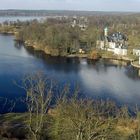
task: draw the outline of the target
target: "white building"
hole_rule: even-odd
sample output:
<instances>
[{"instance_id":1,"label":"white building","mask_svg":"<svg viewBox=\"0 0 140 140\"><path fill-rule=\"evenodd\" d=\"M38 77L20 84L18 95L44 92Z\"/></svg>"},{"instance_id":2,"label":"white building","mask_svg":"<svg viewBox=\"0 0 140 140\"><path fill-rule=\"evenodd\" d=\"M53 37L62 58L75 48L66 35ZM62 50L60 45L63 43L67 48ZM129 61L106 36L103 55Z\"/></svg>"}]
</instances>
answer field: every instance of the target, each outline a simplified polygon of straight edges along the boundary
<instances>
[{"instance_id":1,"label":"white building","mask_svg":"<svg viewBox=\"0 0 140 140\"><path fill-rule=\"evenodd\" d=\"M114 52L115 46L116 48L116 43L114 42L108 42L108 46L107 50L113 52Z\"/></svg>"},{"instance_id":2,"label":"white building","mask_svg":"<svg viewBox=\"0 0 140 140\"><path fill-rule=\"evenodd\" d=\"M125 56L127 55L127 47L126 43L127 39L124 34L123 34L119 32L118 32L108 35L108 28L105 28L104 30L104 34L105 35L101 36L101 39L97 41L97 47L100 49L112 52L116 55Z\"/></svg>"},{"instance_id":3,"label":"white building","mask_svg":"<svg viewBox=\"0 0 140 140\"><path fill-rule=\"evenodd\" d=\"M138 56L139 58L139 64L140 66L140 48L137 48L133 49L133 55Z\"/></svg>"},{"instance_id":4,"label":"white building","mask_svg":"<svg viewBox=\"0 0 140 140\"><path fill-rule=\"evenodd\" d=\"M73 28L77 26L78 27L83 31L85 31L87 29L88 25L88 19L85 17L78 17L74 16L72 19L71 25Z\"/></svg>"},{"instance_id":5,"label":"white building","mask_svg":"<svg viewBox=\"0 0 140 140\"><path fill-rule=\"evenodd\" d=\"M107 38L108 34L108 28L106 26L104 29L104 36L106 36Z\"/></svg>"},{"instance_id":6,"label":"white building","mask_svg":"<svg viewBox=\"0 0 140 140\"><path fill-rule=\"evenodd\" d=\"M133 50L133 55L140 56L140 48L136 48L134 49Z\"/></svg>"},{"instance_id":7,"label":"white building","mask_svg":"<svg viewBox=\"0 0 140 140\"><path fill-rule=\"evenodd\" d=\"M97 44L97 48L103 50L106 48L104 47L105 45L104 46L105 42L103 41L99 41L98 39Z\"/></svg>"},{"instance_id":8,"label":"white building","mask_svg":"<svg viewBox=\"0 0 140 140\"><path fill-rule=\"evenodd\" d=\"M120 45L118 48L117 46L114 50L114 54L124 56L128 55L127 54L127 48L122 48Z\"/></svg>"}]
</instances>

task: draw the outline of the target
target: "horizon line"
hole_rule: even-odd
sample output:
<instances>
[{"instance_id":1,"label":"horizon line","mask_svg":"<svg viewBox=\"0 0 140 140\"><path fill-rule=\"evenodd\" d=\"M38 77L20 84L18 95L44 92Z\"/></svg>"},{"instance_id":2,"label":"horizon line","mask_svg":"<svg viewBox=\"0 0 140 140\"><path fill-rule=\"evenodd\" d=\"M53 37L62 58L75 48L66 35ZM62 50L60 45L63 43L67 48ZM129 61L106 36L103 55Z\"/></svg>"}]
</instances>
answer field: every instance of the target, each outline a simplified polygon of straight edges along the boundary
<instances>
[{"instance_id":1,"label":"horizon line","mask_svg":"<svg viewBox=\"0 0 140 140\"><path fill-rule=\"evenodd\" d=\"M0 11L11 11L9 10L13 11L11 10L23 11L21 10L28 11L67 11L72 12L70 11L79 12L108 12L121 13L140 13L140 11L116 11L118 10L114 11L109 10L111 11L107 10L109 11L105 10L106 11L98 10L83 10L73 9L75 10L71 9L67 9L69 10L63 9L18 9L14 8L10 9L8 8L6 9L0 9Z\"/></svg>"}]
</instances>

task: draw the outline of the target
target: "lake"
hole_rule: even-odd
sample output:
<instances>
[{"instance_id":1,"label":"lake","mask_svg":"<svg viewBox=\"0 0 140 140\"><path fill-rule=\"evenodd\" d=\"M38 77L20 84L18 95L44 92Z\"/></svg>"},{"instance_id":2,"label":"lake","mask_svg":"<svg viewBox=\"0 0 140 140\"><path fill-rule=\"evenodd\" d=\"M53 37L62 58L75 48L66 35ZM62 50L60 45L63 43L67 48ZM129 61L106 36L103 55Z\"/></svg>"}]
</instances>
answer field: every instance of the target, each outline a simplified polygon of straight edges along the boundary
<instances>
[{"instance_id":1,"label":"lake","mask_svg":"<svg viewBox=\"0 0 140 140\"><path fill-rule=\"evenodd\" d=\"M66 58L45 56L38 52L38 53L28 49L28 50L22 45L17 45L14 41L14 37L10 35L4 35L0 34L0 98L1 110L5 112L8 107L2 110L2 106L6 103L4 99L13 100L18 100L21 96L22 98L25 94L24 90L18 87L14 82L20 82L26 74L29 74L34 72L41 71L50 77L54 79L61 85L68 83L70 84L72 89L77 84L79 85L80 91L84 96L89 97L96 99L102 99L104 100L109 99L115 101L118 105L125 104L131 106L136 104L140 105L140 73L138 69L134 69L132 66L128 65L124 66L113 63L106 60L101 60L97 62L92 61L82 58ZM15 112L21 112L25 110L21 103L17 101L16 104Z\"/></svg>"},{"instance_id":2,"label":"lake","mask_svg":"<svg viewBox=\"0 0 140 140\"><path fill-rule=\"evenodd\" d=\"M0 23L2 23L6 21L11 22L9 21L13 22L18 20L23 21L28 21L36 19L40 21L42 21L48 17L41 17L37 16L39 17L35 16L4 16L6 17L0 16Z\"/></svg>"}]
</instances>

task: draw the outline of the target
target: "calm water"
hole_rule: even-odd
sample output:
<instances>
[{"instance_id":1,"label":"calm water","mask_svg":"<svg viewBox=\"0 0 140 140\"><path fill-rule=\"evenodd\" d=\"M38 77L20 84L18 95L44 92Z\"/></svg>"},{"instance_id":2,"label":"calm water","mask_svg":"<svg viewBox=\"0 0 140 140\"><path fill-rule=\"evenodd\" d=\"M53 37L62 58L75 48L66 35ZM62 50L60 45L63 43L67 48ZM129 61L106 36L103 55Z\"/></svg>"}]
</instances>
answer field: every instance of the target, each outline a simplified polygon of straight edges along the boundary
<instances>
[{"instance_id":1,"label":"calm water","mask_svg":"<svg viewBox=\"0 0 140 140\"><path fill-rule=\"evenodd\" d=\"M135 69L130 66L118 66L102 60L98 62L87 61L86 59L59 58L51 57L45 57L41 56L41 53L37 53L27 50L21 45L17 46L13 40L15 38L12 36L0 35L0 98L1 104L4 104L3 97L11 100L12 99L19 98L25 95L24 91L20 88L15 85L14 82L15 81L19 82L24 76L26 74L32 73L36 71L42 71L49 76L57 80L61 85L65 83L70 83L72 88L77 82L81 88L81 91L85 96L100 99L110 99L115 101L119 104L126 104L131 105L140 104L140 77L138 76L139 70ZM18 105L14 111L23 111L23 107L17 102Z\"/></svg>"},{"instance_id":2,"label":"calm water","mask_svg":"<svg viewBox=\"0 0 140 140\"><path fill-rule=\"evenodd\" d=\"M28 21L36 19L42 21L47 17L39 17L29 16L31 17L25 16L19 16L21 17L17 16L9 16L1 17L0 15L0 23L2 23L6 21L10 22L10 21L14 22L13 21L21 20L19 21Z\"/></svg>"}]
</instances>

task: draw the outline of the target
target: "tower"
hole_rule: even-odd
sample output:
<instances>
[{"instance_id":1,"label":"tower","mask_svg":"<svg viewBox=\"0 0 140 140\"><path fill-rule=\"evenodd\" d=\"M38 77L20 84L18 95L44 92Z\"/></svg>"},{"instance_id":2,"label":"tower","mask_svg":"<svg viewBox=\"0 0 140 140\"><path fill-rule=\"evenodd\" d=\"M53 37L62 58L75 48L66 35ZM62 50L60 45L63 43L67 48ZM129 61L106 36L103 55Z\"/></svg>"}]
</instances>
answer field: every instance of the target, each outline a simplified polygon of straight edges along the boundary
<instances>
[{"instance_id":1,"label":"tower","mask_svg":"<svg viewBox=\"0 0 140 140\"><path fill-rule=\"evenodd\" d=\"M106 26L104 29L104 36L107 37L108 35L108 28Z\"/></svg>"},{"instance_id":2,"label":"tower","mask_svg":"<svg viewBox=\"0 0 140 140\"><path fill-rule=\"evenodd\" d=\"M77 17L75 15L72 20L72 27L75 27L77 23Z\"/></svg>"},{"instance_id":3,"label":"tower","mask_svg":"<svg viewBox=\"0 0 140 140\"><path fill-rule=\"evenodd\" d=\"M107 49L108 43L107 36L108 38L108 28L106 26L104 29L104 48Z\"/></svg>"}]
</instances>

